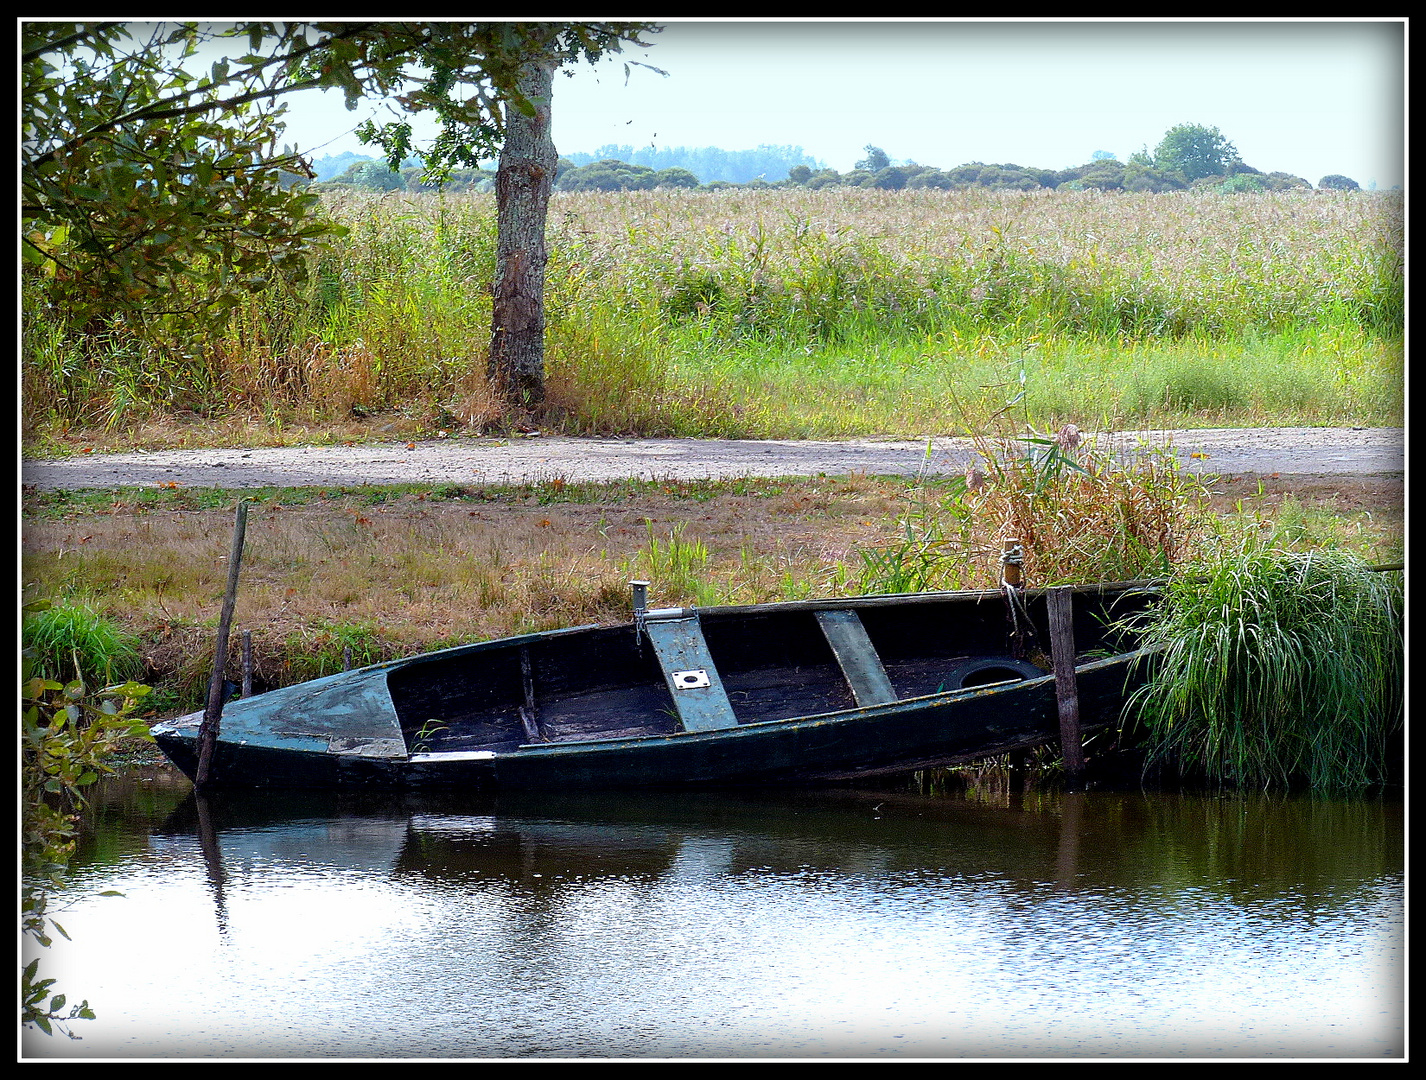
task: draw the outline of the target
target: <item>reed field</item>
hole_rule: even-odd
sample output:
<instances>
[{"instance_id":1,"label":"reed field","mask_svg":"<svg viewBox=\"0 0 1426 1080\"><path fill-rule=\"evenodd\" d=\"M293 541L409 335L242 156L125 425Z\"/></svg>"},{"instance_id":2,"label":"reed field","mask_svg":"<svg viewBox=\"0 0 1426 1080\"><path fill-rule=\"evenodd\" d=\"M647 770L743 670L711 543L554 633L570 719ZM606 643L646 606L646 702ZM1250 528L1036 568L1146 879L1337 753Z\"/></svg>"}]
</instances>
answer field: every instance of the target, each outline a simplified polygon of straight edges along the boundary
<instances>
[{"instance_id":1,"label":"reed field","mask_svg":"<svg viewBox=\"0 0 1426 1080\"><path fill-rule=\"evenodd\" d=\"M1398 425L1403 414L1403 207L1401 193L1327 192L1239 194L794 190L556 193L550 204L546 431L767 438L966 433L1013 380L1025 379L1030 421L1048 429L1070 420L1087 429L1298 424ZM350 231L312 254L306 283L274 283L216 322L157 315L76 334L27 291L22 345L23 435L29 448L61 452L76 439L103 446L292 441L489 430L504 421L484 382L494 258L493 196L327 195L324 211Z\"/></svg>"}]
</instances>

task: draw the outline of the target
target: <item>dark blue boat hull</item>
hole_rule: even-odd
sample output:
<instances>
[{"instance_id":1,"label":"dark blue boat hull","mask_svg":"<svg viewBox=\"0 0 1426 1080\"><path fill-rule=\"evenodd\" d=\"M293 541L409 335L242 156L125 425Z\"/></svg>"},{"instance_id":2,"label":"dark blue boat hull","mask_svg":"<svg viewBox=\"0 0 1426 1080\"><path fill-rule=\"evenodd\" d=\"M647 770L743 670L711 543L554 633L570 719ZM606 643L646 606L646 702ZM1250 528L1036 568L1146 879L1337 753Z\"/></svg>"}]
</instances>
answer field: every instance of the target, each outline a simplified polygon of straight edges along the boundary
<instances>
[{"instance_id":1,"label":"dark blue boat hull","mask_svg":"<svg viewBox=\"0 0 1426 1080\"><path fill-rule=\"evenodd\" d=\"M998 593L914 595L658 613L654 626L577 628L481 643L337 675L230 704L223 713L212 773L214 786L481 790L703 786L841 781L967 762L1060 739L1056 690L1043 649L1033 652L1039 667L1006 655L1016 644L1006 626L1025 632L1024 618L1008 622ZM1113 618L1147 602L1148 590L1123 586L1076 592L1075 637L1081 647L1109 658L1082 659L1076 670L1079 713L1086 731L1118 723L1125 698L1147 675L1147 658L1124 645ZM164 752L190 777L197 768L198 715L159 724L153 732ZM1042 598L1032 597L1023 610L1030 618L1031 644L1047 645ZM975 677L1010 680L974 686Z\"/></svg>"}]
</instances>

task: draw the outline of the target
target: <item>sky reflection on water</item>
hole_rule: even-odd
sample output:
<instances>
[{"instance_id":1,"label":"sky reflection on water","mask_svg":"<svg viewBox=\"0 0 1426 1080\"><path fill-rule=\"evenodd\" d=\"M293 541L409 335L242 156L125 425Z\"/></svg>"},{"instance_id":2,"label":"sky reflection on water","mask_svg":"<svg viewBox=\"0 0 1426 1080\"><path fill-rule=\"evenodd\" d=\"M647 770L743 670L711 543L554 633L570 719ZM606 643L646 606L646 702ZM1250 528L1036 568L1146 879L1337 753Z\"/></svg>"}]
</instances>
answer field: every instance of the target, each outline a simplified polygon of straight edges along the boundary
<instances>
[{"instance_id":1,"label":"sky reflection on water","mask_svg":"<svg viewBox=\"0 0 1426 1080\"><path fill-rule=\"evenodd\" d=\"M227 798L202 809L181 795L108 818L110 856L83 867L62 921L74 941L49 949L40 971L99 1016L73 1025L82 1042L26 1035L25 1057L198 1058L1118 1058L1388 1058L1404 1052L1401 808L1383 804L1105 794L982 799L859 792L502 799L498 806Z\"/></svg>"}]
</instances>

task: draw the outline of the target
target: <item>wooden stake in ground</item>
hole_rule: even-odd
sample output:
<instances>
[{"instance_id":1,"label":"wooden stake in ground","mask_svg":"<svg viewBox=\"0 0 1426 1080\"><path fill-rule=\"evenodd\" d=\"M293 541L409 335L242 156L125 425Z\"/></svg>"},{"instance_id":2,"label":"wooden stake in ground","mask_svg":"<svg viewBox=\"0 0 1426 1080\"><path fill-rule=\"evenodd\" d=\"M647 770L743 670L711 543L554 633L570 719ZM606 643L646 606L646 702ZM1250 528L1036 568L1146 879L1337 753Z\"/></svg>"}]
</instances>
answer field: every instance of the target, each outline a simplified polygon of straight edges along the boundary
<instances>
[{"instance_id":1,"label":"wooden stake in ground","mask_svg":"<svg viewBox=\"0 0 1426 1080\"><path fill-rule=\"evenodd\" d=\"M242 634L242 670L241 693L244 699L251 697L253 692L253 662L251 630L244 630Z\"/></svg>"},{"instance_id":2,"label":"wooden stake in ground","mask_svg":"<svg viewBox=\"0 0 1426 1080\"><path fill-rule=\"evenodd\" d=\"M214 669L210 683L207 702L199 733L199 758L195 776L195 786L201 790L211 781L212 760L219 733L223 696L228 639L234 608L242 553L244 545L247 505L245 500L240 500L237 506L233 539L229 559L227 585L219 622Z\"/></svg>"},{"instance_id":3,"label":"wooden stake in ground","mask_svg":"<svg viewBox=\"0 0 1426 1080\"><path fill-rule=\"evenodd\" d=\"M1073 625L1072 590L1068 585L1048 589L1046 594L1051 650L1055 680L1062 750L1066 773L1072 789L1081 783L1085 764L1084 760L1075 668L1075 651Z\"/></svg>"}]
</instances>

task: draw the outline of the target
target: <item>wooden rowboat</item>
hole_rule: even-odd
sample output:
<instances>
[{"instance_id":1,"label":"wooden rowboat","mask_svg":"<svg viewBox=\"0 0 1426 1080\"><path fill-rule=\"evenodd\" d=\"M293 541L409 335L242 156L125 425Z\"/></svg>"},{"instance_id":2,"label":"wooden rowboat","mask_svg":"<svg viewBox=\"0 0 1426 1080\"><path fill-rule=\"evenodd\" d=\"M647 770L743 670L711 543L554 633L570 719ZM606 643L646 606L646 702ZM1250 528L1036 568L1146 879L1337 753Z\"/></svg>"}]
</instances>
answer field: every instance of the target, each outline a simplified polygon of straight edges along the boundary
<instances>
[{"instance_id":1,"label":"wooden rowboat","mask_svg":"<svg viewBox=\"0 0 1426 1080\"><path fill-rule=\"evenodd\" d=\"M543 789L797 783L838 781L947 765L1059 740L1058 713L1044 592L997 591L902 594L695 609L647 609L637 582L633 623L549 631L467 645L336 674L226 704L210 775L213 786ZM1141 582L1071 590L1079 712L1085 730L1117 721L1124 696L1144 676L1135 645L1110 624L1150 603L1155 591ZM156 724L152 733L169 758L190 777L196 772L200 712Z\"/></svg>"}]
</instances>

